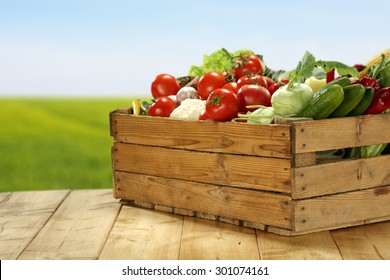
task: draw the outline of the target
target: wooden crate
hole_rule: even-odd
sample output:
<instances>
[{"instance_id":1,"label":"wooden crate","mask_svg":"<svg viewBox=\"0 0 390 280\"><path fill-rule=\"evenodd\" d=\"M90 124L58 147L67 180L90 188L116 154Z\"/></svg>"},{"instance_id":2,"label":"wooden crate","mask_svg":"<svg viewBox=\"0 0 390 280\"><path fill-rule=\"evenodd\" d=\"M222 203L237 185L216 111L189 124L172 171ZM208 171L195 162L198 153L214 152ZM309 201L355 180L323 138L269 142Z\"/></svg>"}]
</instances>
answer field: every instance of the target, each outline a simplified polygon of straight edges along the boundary
<instances>
[{"instance_id":1,"label":"wooden crate","mask_svg":"<svg viewBox=\"0 0 390 280\"><path fill-rule=\"evenodd\" d=\"M286 235L295 235L381 221L390 220L390 155L366 159L347 159L337 158L321 162L315 152L390 142L390 114L329 119L318 121L304 121L283 125L253 125L244 123L194 122L155 117L128 115L125 110L116 110L110 114L111 134L115 142L112 148L114 196L124 202L174 213L224 221Z\"/></svg>"}]
</instances>

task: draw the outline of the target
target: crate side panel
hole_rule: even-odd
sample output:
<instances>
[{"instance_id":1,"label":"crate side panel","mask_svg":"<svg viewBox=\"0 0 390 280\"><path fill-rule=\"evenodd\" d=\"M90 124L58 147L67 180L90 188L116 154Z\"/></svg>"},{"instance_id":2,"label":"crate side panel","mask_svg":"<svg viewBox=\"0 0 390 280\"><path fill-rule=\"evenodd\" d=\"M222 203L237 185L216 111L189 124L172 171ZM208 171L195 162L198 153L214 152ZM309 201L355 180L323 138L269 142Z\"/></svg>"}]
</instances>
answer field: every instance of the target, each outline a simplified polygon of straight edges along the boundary
<instances>
[{"instance_id":1,"label":"crate side panel","mask_svg":"<svg viewBox=\"0 0 390 280\"><path fill-rule=\"evenodd\" d=\"M328 229L344 227L351 224L366 223L370 220L386 220L390 215L390 186L379 187L340 194L300 200L294 202L295 208L295 232L324 229Z\"/></svg>"},{"instance_id":2,"label":"crate side panel","mask_svg":"<svg viewBox=\"0 0 390 280\"><path fill-rule=\"evenodd\" d=\"M117 170L144 174L185 180L250 188L267 190L278 192L291 193L290 172L290 160L284 159L213 153L201 152L187 150L173 149L151 146L146 146L133 144L115 143L114 148L115 169Z\"/></svg>"},{"instance_id":3,"label":"crate side panel","mask_svg":"<svg viewBox=\"0 0 390 280\"><path fill-rule=\"evenodd\" d=\"M346 160L325 164L297 168L293 169L292 173L294 177L292 187L293 198L304 198L344 192L375 187L379 186L390 185L390 155L372 158L364 159Z\"/></svg>"},{"instance_id":4,"label":"crate side panel","mask_svg":"<svg viewBox=\"0 0 390 280\"><path fill-rule=\"evenodd\" d=\"M290 158L290 130L289 126L279 125L252 125L240 123L182 121L167 118L163 118L142 116L134 116L126 114L114 113L111 116L112 135L117 142L151 145L195 150L265 156L284 158Z\"/></svg>"},{"instance_id":5,"label":"crate side panel","mask_svg":"<svg viewBox=\"0 0 390 280\"><path fill-rule=\"evenodd\" d=\"M292 123L292 153L304 153L360 146L386 143L390 143L390 114L381 114L379 115L366 115L354 117L349 117L300 122L296 122Z\"/></svg>"},{"instance_id":6,"label":"crate side panel","mask_svg":"<svg viewBox=\"0 0 390 280\"><path fill-rule=\"evenodd\" d=\"M266 192L213 185L146 175L124 172L115 172L117 192L124 199L140 201L155 204L201 212L222 217L229 218L275 226L287 229L291 229L292 204L291 199L288 195L276 194Z\"/></svg>"}]
</instances>

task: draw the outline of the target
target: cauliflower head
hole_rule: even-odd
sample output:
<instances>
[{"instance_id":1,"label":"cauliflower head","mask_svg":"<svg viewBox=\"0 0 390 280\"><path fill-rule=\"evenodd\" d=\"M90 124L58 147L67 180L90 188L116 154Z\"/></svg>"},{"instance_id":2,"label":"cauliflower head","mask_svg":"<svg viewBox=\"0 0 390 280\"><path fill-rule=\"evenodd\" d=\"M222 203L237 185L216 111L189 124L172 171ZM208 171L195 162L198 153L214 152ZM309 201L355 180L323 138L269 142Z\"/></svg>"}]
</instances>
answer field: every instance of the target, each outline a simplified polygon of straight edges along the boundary
<instances>
[{"instance_id":1,"label":"cauliflower head","mask_svg":"<svg viewBox=\"0 0 390 280\"><path fill-rule=\"evenodd\" d=\"M206 101L198 99L184 99L178 107L173 110L170 116L170 118L183 120L190 120L194 121L198 120L201 112L205 107Z\"/></svg>"}]
</instances>

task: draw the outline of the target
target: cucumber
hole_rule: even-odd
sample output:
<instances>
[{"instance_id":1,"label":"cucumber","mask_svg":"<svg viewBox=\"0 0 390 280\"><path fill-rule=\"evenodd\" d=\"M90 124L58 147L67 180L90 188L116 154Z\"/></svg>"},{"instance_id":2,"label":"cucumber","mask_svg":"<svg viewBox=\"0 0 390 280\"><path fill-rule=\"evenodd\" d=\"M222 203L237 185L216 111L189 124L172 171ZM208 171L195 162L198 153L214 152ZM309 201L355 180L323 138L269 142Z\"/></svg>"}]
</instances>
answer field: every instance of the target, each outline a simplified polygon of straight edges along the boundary
<instances>
[{"instance_id":1,"label":"cucumber","mask_svg":"<svg viewBox=\"0 0 390 280\"><path fill-rule=\"evenodd\" d=\"M374 88L370 87L366 87L365 90L363 97L359 103L348 115L349 116L355 116L362 115L367 109L370 105L374 97L375 92Z\"/></svg>"},{"instance_id":2,"label":"cucumber","mask_svg":"<svg viewBox=\"0 0 390 280\"><path fill-rule=\"evenodd\" d=\"M307 117L315 119L323 119L328 117L342 102L344 98L344 92L342 86L335 84L328 86L328 84L314 94L313 98L307 107L306 107L295 116L298 117Z\"/></svg>"},{"instance_id":3,"label":"cucumber","mask_svg":"<svg viewBox=\"0 0 390 280\"><path fill-rule=\"evenodd\" d=\"M350 85L351 84L351 80L347 77L343 76L345 77L341 77L330 82L325 85L320 89L318 90L325 89L328 87L335 85L339 85L343 88Z\"/></svg>"},{"instance_id":4,"label":"cucumber","mask_svg":"<svg viewBox=\"0 0 390 280\"><path fill-rule=\"evenodd\" d=\"M354 109L359 103L362 99L364 95L365 91L365 87L360 84L354 84L347 86L343 87L344 93L344 97L342 103L331 113L329 117L344 117Z\"/></svg>"}]
</instances>

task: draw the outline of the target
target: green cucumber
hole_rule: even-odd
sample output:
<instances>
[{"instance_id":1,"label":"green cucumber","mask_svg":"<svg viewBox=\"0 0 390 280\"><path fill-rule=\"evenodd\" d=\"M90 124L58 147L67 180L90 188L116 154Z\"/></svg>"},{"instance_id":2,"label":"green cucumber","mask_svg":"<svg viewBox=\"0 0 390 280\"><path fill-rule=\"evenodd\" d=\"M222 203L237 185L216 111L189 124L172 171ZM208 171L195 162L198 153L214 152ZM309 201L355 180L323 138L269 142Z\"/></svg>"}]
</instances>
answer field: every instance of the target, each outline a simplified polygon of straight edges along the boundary
<instances>
[{"instance_id":1,"label":"green cucumber","mask_svg":"<svg viewBox=\"0 0 390 280\"><path fill-rule=\"evenodd\" d=\"M374 88L370 87L366 87L365 90L363 97L359 103L348 115L349 116L355 116L362 115L367 109L370 105L374 97L375 92Z\"/></svg>"},{"instance_id":2,"label":"green cucumber","mask_svg":"<svg viewBox=\"0 0 390 280\"><path fill-rule=\"evenodd\" d=\"M344 117L354 109L359 103L362 99L364 95L365 91L365 87L360 84L354 84L347 86L343 87L344 93L344 97L342 103L331 113L329 117Z\"/></svg>"},{"instance_id":3,"label":"green cucumber","mask_svg":"<svg viewBox=\"0 0 390 280\"><path fill-rule=\"evenodd\" d=\"M313 97L308 106L306 107L295 116L297 117L307 117L315 119L324 119L328 117L342 102L344 98L344 92L342 86L337 84L332 85L328 86L324 89L319 90Z\"/></svg>"},{"instance_id":4,"label":"green cucumber","mask_svg":"<svg viewBox=\"0 0 390 280\"><path fill-rule=\"evenodd\" d=\"M332 82L327 83L328 86L335 85L339 85L343 87L343 89L346 85L347 86L351 84L351 82L349 78L345 76L338 78L331 81Z\"/></svg>"}]
</instances>

